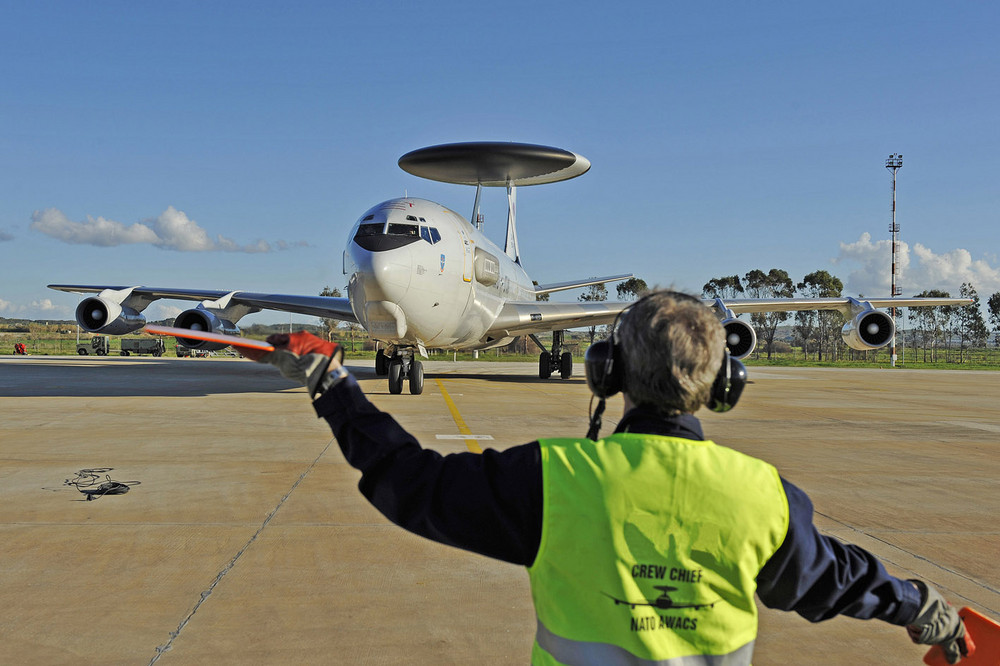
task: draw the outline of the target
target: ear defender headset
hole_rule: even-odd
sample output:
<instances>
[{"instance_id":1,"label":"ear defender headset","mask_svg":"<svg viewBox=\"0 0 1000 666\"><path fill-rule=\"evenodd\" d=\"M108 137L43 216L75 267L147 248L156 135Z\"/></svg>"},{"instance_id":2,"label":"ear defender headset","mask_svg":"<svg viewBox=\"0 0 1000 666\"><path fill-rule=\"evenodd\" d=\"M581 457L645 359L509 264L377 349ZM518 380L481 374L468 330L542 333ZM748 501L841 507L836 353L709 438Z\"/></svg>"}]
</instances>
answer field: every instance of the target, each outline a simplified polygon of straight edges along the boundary
<instances>
[{"instance_id":1,"label":"ear defender headset","mask_svg":"<svg viewBox=\"0 0 1000 666\"><path fill-rule=\"evenodd\" d=\"M618 314L613 323L611 333L607 339L595 343L589 347L585 355L585 368L588 385L594 397L598 398L599 402L592 416L587 438L592 440L596 438L601 426L601 416L605 408L606 399L626 389L624 378L624 362L620 346L616 341L616 334L619 321L626 311L636 305L633 304ZM732 409L738 401L745 387L747 380L746 368L738 359L732 358L727 346L724 355L723 362L711 388L709 401L706 406L713 411L723 413ZM678 300L685 299L697 300L687 295L678 293L674 295Z\"/></svg>"}]
</instances>

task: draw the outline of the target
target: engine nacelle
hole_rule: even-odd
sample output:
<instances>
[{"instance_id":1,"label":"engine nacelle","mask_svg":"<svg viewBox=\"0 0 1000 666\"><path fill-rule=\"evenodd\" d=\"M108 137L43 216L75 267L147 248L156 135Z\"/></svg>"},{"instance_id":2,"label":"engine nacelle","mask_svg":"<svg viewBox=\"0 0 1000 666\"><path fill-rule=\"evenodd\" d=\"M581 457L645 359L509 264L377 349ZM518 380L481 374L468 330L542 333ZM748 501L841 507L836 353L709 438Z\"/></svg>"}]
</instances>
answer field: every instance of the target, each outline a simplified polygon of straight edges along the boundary
<instances>
[{"instance_id":1,"label":"engine nacelle","mask_svg":"<svg viewBox=\"0 0 1000 666\"><path fill-rule=\"evenodd\" d=\"M239 328L232 322L218 317L208 310L196 308L182 312L174 319L174 327L238 336L240 332ZM185 347L210 351L220 350L228 346L226 344L180 337L176 337L177 342Z\"/></svg>"},{"instance_id":2,"label":"engine nacelle","mask_svg":"<svg viewBox=\"0 0 1000 666\"><path fill-rule=\"evenodd\" d=\"M76 318L81 328L88 332L113 335L123 335L142 328L146 322L145 317L133 308L121 304L95 295L82 300L76 310Z\"/></svg>"},{"instance_id":3,"label":"engine nacelle","mask_svg":"<svg viewBox=\"0 0 1000 666\"><path fill-rule=\"evenodd\" d=\"M869 350L883 347L889 343L894 336L895 328L891 317L886 313L875 310L868 310L859 314L842 328L842 336L845 343L854 350Z\"/></svg>"},{"instance_id":4,"label":"engine nacelle","mask_svg":"<svg viewBox=\"0 0 1000 666\"><path fill-rule=\"evenodd\" d=\"M749 355L755 348L757 340L756 334L754 328L749 324L741 320L734 318L730 318L722 321L726 335L726 344L732 358L741 359Z\"/></svg>"}]
</instances>

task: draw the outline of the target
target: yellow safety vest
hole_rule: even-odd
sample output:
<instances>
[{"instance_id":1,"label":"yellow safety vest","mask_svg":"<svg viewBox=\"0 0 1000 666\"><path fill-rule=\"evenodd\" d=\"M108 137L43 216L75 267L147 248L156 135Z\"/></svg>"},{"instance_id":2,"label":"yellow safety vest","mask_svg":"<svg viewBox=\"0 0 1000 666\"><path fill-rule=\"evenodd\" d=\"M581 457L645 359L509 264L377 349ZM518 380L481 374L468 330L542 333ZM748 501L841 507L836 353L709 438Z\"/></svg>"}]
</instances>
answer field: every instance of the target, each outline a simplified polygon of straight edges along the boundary
<instances>
[{"instance_id":1,"label":"yellow safety vest","mask_svg":"<svg viewBox=\"0 0 1000 666\"><path fill-rule=\"evenodd\" d=\"M533 664L628 664L711 665L750 664L757 628L756 575L785 539L789 517L788 505L777 470L769 464L711 442L623 432L598 441L567 439L540 440L544 505L542 537L535 562L528 568L538 625L532 656Z\"/></svg>"}]
</instances>

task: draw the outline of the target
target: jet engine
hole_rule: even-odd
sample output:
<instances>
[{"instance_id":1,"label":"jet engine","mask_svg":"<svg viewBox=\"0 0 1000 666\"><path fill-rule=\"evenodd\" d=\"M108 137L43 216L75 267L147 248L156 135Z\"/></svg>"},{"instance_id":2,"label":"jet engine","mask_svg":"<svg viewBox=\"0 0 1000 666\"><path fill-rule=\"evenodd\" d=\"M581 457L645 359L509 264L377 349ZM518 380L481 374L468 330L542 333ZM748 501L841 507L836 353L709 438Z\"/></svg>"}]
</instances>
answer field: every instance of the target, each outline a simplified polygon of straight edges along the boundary
<instances>
[{"instance_id":1,"label":"jet engine","mask_svg":"<svg viewBox=\"0 0 1000 666\"><path fill-rule=\"evenodd\" d=\"M861 313L844 325L842 335L844 342L853 349L860 350L868 350L880 348L888 344L896 331L891 317L886 313L875 310L868 310Z\"/></svg>"},{"instance_id":2,"label":"jet engine","mask_svg":"<svg viewBox=\"0 0 1000 666\"><path fill-rule=\"evenodd\" d=\"M206 309L196 308L184 311L175 318L174 327L231 335L240 335L240 330L233 322L220 318ZM189 348L211 351L219 350L229 346L225 344L188 338L176 337L177 342Z\"/></svg>"},{"instance_id":3,"label":"jet engine","mask_svg":"<svg viewBox=\"0 0 1000 666\"><path fill-rule=\"evenodd\" d=\"M755 349L757 338L753 327L747 323L736 318L730 318L722 321L726 335L726 344L730 352L731 357L737 359L741 359L749 355Z\"/></svg>"},{"instance_id":4,"label":"jet engine","mask_svg":"<svg viewBox=\"0 0 1000 666\"><path fill-rule=\"evenodd\" d=\"M76 310L76 319L80 326L88 332L115 335L123 335L134 331L144 326L146 322L145 317L136 310L132 308L98 296L92 296L81 301Z\"/></svg>"}]
</instances>

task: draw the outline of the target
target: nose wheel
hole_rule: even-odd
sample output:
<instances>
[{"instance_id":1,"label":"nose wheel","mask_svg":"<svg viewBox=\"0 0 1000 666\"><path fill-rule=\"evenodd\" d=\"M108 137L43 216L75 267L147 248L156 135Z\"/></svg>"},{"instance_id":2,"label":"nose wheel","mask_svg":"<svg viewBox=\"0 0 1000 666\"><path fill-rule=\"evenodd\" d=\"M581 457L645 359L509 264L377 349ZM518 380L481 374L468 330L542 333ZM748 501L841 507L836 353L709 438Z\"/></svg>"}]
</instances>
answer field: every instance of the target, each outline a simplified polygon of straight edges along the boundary
<instances>
[{"instance_id":1,"label":"nose wheel","mask_svg":"<svg viewBox=\"0 0 1000 666\"><path fill-rule=\"evenodd\" d=\"M402 394L404 381L408 381L409 391L412 395L418 395L423 392L424 384L424 373L422 363L412 358L412 351L403 350L395 352L387 361L387 370L389 390L390 394ZM378 356L375 363L378 364Z\"/></svg>"},{"instance_id":2,"label":"nose wheel","mask_svg":"<svg viewBox=\"0 0 1000 666\"><path fill-rule=\"evenodd\" d=\"M564 331L553 331L553 342L551 351L546 351L540 341L532 333L530 337L543 350L539 357L539 378L548 379L555 373L559 374L560 378L567 379L572 376L573 359L570 351L564 351L562 346Z\"/></svg>"}]
</instances>

